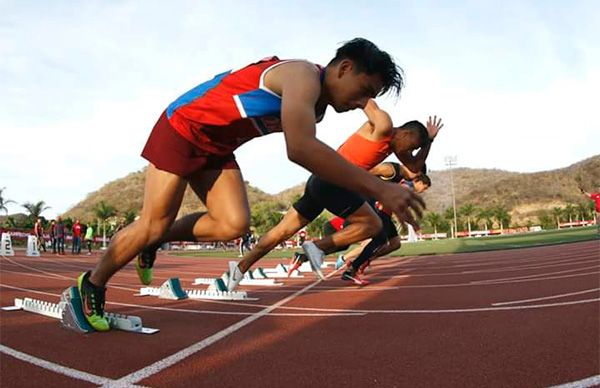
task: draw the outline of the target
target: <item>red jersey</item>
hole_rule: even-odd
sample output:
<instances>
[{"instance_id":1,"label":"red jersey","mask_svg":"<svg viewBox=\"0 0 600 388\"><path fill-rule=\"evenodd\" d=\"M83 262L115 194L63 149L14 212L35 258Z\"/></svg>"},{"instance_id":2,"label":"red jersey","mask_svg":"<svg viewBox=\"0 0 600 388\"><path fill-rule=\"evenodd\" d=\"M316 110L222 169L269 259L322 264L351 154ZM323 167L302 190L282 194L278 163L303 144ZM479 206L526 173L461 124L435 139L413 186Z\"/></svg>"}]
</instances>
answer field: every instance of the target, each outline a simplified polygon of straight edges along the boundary
<instances>
[{"instance_id":1,"label":"red jersey","mask_svg":"<svg viewBox=\"0 0 600 388\"><path fill-rule=\"evenodd\" d=\"M590 197L595 203L595 210L596 212L600 212L600 193L592 193L591 192Z\"/></svg>"},{"instance_id":2,"label":"red jersey","mask_svg":"<svg viewBox=\"0 0 600 388\"><path fill-rule=\"evenodd\" d=\"M74 238L75 237L81 237L81 224L74 224L72 228Z\"/></svg>"},{"instance_id":3,"label":"red jersey","mask_svg":"<svg viewBox=\"0 0 600 388\"><path fill-rule=\"evenodd\" d=\"M229 155L242 144L253 138L282 131L280 116L281 110L281 97L266 87L264 83L264 76L271 69L286 62L274 56L262 60L235 71L228 71L215 76L212 80L202 83L181 96L167 107L166 114L170 124L181 135L200 149L215 155ZM325 73L322 67L315 65L321 72L321 82ZM318 121L322 118L323 112L317 112Z\"/></svg>"}]
</instances>

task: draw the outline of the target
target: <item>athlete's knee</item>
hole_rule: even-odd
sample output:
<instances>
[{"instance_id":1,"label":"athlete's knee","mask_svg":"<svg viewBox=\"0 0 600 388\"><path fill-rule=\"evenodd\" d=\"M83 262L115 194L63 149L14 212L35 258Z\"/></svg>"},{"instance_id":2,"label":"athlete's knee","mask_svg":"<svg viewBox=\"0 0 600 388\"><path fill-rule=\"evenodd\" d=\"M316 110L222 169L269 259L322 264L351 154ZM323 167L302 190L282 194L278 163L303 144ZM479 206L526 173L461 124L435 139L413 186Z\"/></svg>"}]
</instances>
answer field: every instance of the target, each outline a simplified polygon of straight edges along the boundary
<instances>
[{"instance_id":1,"label":"athlete's knee","mask_svg":"<svg viewBox=\"0 0 600 388\"><path fill-rule=\"evenodd\" d=\"M220 233L219 233L222 240L229 240L237 238L243 235L249 229L250 225L249 217L240 215L228 218L219 223Z\"/></svg>"},{"instance_id":2,"label":"athlete's knee","mask_svg":"<svg viewBox=\"0 0 600 388\"><path fill-rule=\"evenodd\" d=\"M134 230L131 231L135 233L139 236L143 236L146 241L146 246L154 244L160 241L163 236L165 235L172 223L172 219L155 219L142 215L139 219L129 226Z\"/></svg>"},{"instance_id":3,"label":"athlete's knee","mask_svg":"<svg viewBox=\"0 0 600 388\"><path fill-rule=\"evenodd\" d=\"M400 239L396 238L395 238L389 241L389 248L390 252L392 252L399 249L401 247L401 243Z\"/></svg>"}]
</instances>

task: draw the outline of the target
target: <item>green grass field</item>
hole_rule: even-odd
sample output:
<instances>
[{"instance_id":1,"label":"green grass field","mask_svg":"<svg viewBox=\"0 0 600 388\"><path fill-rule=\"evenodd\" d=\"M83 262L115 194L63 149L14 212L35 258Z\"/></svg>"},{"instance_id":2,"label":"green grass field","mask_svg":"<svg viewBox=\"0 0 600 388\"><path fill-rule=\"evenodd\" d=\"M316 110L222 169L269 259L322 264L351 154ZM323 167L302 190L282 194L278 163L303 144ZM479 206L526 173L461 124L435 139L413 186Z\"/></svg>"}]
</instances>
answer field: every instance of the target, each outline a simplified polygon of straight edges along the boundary
<instances>
[{"instance_id":1,"label":"green grass field","mask_svg":"<svg viewBox=\"0 0 600 388\"><path fill-rule=\"evenodd\" d=\"M431 241L422 241L415 243L403 243L402 248L389 256L409 256L486 251L520 248L594 240L595 239L600 241L596 227L584 227L568 229L554 230L514 235L506 235L489 237L450 239ZM238 251L218 251L186 252L171 252L172 255L198 257L214 257L237 258ZM265 256L273 258L290 257L295 250L276 250Z\"/></svg>"}]
</instances>

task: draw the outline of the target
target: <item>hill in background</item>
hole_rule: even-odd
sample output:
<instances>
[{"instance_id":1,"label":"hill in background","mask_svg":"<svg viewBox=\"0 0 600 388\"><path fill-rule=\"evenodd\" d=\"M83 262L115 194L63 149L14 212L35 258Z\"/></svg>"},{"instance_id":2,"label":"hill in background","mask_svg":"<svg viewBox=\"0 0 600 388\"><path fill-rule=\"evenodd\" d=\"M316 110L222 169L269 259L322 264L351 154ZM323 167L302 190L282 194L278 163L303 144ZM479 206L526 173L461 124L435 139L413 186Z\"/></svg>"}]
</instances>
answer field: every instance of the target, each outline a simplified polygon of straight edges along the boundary
<instances>
[{"instance_id":1,"label":"hill in background","mask_svg":"<svg viewBox=\"0 0 600 388\"><path fill-rule=\"evenodd\" d=\"M579 178L587 192L600 186L600 154L567 167L555 170L532 173L519 173L500 170L460 168L452 170L457 208L469 203L481 207L489 207L495 205L503 205L509 210L515 224L522 224L528 221L537 222L537 215L540 210L549 210L557 206L562 207L569 203L578 203L586 201L577 188ZM130 211L139 212L142 206L145 170L141 170L111 182L91 194L64 214L64 216L90 221L95 219L93 210L101 200L115 207L120 214ZM430 211L442 212L452 205L451 175L449 170L429 172L433 185L423 196ZM263 201L275 201L288 208L296 197L302 194L304 187L303 183L273 195L264 192L246 182L248 197L251 206ZM206 209L188 186L179 216Z\"/></svg>"}]
</instances>

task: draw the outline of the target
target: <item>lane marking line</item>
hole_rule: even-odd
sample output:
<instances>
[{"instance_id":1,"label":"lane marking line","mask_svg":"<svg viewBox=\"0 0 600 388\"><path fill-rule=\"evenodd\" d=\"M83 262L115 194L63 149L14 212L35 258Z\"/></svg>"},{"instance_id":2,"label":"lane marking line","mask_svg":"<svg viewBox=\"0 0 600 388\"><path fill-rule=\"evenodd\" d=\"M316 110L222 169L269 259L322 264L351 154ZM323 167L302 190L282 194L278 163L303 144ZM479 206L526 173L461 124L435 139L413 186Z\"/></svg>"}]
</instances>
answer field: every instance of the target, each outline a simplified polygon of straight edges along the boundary
<instances>
[{"instance_id":1,"label":"lane marking line","mask_svg":"<svg viewBox=\"0 0 600 388\"><path fill-rule=\"evenodd\" d=\"M108 383L115 380L91 374L48 361L39 358L16 350L4 345L0 344L0 352L20 360L26 362L62 375L100 385Z\"/></svg>"},{"instance_id":2,"label":"lane marking line","mask_svg":"<svg viewBox=\"0 0 600 388\"><path fill-rule=\"evenodd\" d=\"M590 289L582 291L562 294L536 298L530 299L519 300L506 302L492 303L491 306L498 306L524 303L528 302L545 300L562 298L575 295L579 295L594 292L599 292L600 288L593 288L595 289Z\"/></svg>"},{"instance_id":3,"label":"lane marking line","mask_svg":"<svg viewBox=\"0 0 600 388\"><path fill-rule=\"evenodd\" d=\"M103 385L108 387L121 386L124 384L134 384L160 372L215 343L255 321L263 317L280 306L292 300L315 286L321 282L321 280L317 280L293 294L266 308L226 328L216 333L211 336L154 363L137 371L123 377L114 382L109 382L109 385Z\"/></svg>"}]
</instances>

